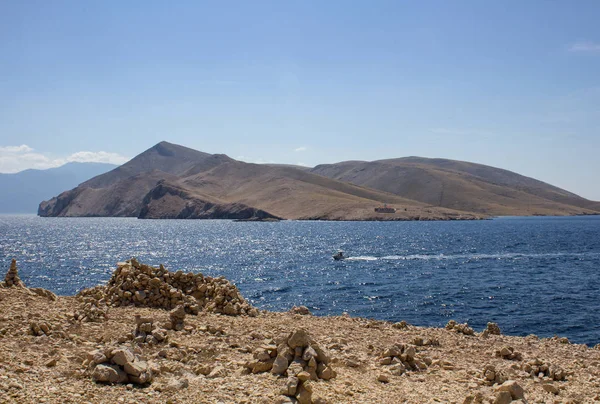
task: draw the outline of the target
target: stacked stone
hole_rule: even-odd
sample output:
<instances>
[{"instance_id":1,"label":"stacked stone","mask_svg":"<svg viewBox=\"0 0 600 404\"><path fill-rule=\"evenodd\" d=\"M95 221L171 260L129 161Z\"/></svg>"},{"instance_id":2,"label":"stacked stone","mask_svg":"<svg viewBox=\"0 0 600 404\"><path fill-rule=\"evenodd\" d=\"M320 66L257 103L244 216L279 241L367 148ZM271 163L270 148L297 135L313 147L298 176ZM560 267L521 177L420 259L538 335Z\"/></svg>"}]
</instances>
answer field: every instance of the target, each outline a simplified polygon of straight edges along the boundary
<instances>
[{"instance_id":1,"label":"stacked stone","mask_svg":"<svg viewBox=\"0 0 600 404\"><path fill-rule=\"evenodd\" d=\"M11 287L20 287L24 288L25 284L21 281L18 275L18 270L15 259L12 259L10 267L5 276L5 280L3 281L1 285L6 288Z\"/></svg>"},{"instance_id":2,"label":"stacked stone","mask_svg":"<svg viewBox=\"0 0 600 404\"><path fill-rule=\"evenodd\" d=\"M179 331L183 330L185 325L184 321L186 313L184 307L181 305L170 311L169 315L170 321L170 327L172 330Z\"/></svg>"},{"instance_id":3,"label":"stacked stone","mask_svg":"<svg viewBox=\"0 0 600 404\"><path fill-rule=\"evenodd\" d=\"M450 331L452 331L466 335L470 336L474 335L474 330L470 327L469 327L467 323L460 324L455 321L456 320L451 320L446 324L445 328Z\"/></svg>"},{"instance_id":4,"label":"stacked stone","mask_svg":"<svg viewBox=\"0 0 600 404\"><path fill-rule=\"evenodd\" d=\"M539 359L534 359L522 365L522 370L528 373L533 377L548 377L556 381L561 381L565 380L567 375L565 371L559 367L546 363Z\"/></svg>"},{"instance_id":5,"label":"stacked stone","mask_svg":"<svg viewBox=\"0 0 600 404\"><path fill-rule=\"evenodd\" d=\"M425 370L432 362L430 358L424 357L423 358L418 355L414 346L410 345L406 345L399 343L387 348L381 355L379 359L379 364L386 367L391 374L399 376L410 370L415 371Z\"/></svg>"},{"instance_id":6,"label":"stacked stone","mask_svg":"<svg viewBox=\"0 0 600 404\"><path fill-rule=\"evenodd\" d=\"M143 385L152 382L152 373L147 363L135 355L129 348L123 347L118 348L112 347L104 347L106 348L88 352L85 364L90 367L92 379L96 382L109 383L131 383Z\"/></svg>"},{"instance_id":7,"label":"stacked stone","mask_svg":"<svg viewBox=\"0 0 600 404\"><path fill-rule=\"evenodd\" d=\"M488 385L501 384L508 380L507 374L502 370L498 370L492 365L486 365L483 370L482 374L483 378Z\"/></svg>"},{"instance_id":8,"label":"stacked stone","mask_svg":"<svg viewBox=\"0 0 600 404\"><path fill-rule=\"evenodd\" d=\"M77 311L76 310L73 316L75 321L84 322L103 322L107 319L108 315L108 307L104 298L97 300L93 297L85 296L80 298L81 304Z\"/></svg>"},{"instance_id":9,"label":"stacked stone","mask_svg":"<svg viewBox=\"0 0 600 404\"><path fill-rule=\"evenodd\" d=\"M519 352L515 351L513 347L507 346L505 346L500 349L495 351L495 355L498 357L509 360L521 361L522 359L522 354Z\"/></svg>"},{"instance_id":10,"label":"stacked stone","mask_svg":"<svg viewBox=\"0 0 600 404\"><path fill-rule=\"evenodd\" d=\"M135 319L136 327L133 336L134 341L140 344L146 344L153 345L169 341L168 340L168 335L166 330L159 327L155 324L153 319L141 317L140 315L135 315Z\"/></svg>"},{"instance_id":11,"label":"stacked stone","mask_svg":"<svg viewBox=\"0 0 600 404\"><path fill-rule=\"evenodd\" d=\"M282 336L271 344L266 344L254 351L254 360L247 363L246 367L253 373L257 373L269 371L275 375L288 376L280 392L284 396L290 397L301 403L311 403L312 397L312 388L311 381L328 380L336 377L336 373L330 365L330 359L326 352L312 339L304 329L299 329L286 336Z\"/></svg>"},{"instance_id":12,"label":"stacked stone","mask_svg":"<svg viewBox=\"0 0 600 404\"><path fill-rule=\"evenodd\" d=\"M258 314L258 310L254 308L242 297L237 288L223 277L213 278L199 274L167 271L162 265L158 268L138 263L134 258L124 263L120 263L106 286L83 290L79 295L100 298L105 297L108 303L113 306L126 306L131 305L143 307L154 307L170 310L182 304L186 313L197 314L201 310L229 315L247 315L254 316Z\"/></svg>"}]
</instances>

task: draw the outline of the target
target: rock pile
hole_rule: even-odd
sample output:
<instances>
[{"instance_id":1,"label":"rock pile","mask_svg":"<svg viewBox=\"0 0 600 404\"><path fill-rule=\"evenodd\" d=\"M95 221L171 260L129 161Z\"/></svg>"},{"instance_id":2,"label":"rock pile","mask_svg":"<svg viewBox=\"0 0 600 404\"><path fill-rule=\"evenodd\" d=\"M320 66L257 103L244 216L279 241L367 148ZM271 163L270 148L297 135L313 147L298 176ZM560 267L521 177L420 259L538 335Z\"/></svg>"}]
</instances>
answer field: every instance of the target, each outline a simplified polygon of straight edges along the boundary
<instances>
[{"instance_id":1,"label":"rock pile","mask_svg":"<svg viewBox=\"0 0 600 404\"><path fill-rule=\"evenodd\" d=\"M105 300L102 298L98 300L92 297L88 296L84 296L79 298L81 302L80 307L74 312L73 317L74 320L80 322L103 322L107 319L108 315L108 307Z\"/></svg>"},{"instance_id":2,"label":"rock pile","mask_svg":"<svg viewBox=\"0 0 600 404\"><path fill-rule=\"evenodd\" d=\"M336 373L330 365L330 357L308 334L304 329L298 329L287 335L282 336L271 343L263 345L253 352L254 359L246 364L246 368L253 373L257 373L269 371L275 375L288 376L280 392L283 396L292 397L300 403L311 403L312 397L312 387L310 381L329 380L336 377Z\"/></svg>"},{"instance_id":3,"label":"rock pile","mask_svg":"<svg viewBox=\"0 0 600 404\"><path fill-rule=\"evenodd\" d=\"M25 284L21 281L18 275L18 270L15 259L12 259L10 267L5 276L5 280L1 284L2 286L7 288L10 287L20 287L24 288Z\"/></svg>"},{"instance_id":4,"label":"rock pile","mask_svg":"<svg viewBox=\"0 0 600 404\"><path fill-rule=\"evenodd\" d=\"M539 359L535 359L522 364L522 370L528 373L533 377L548 377L556 381L564 381L567 375L565 371L559 367L546 363Z\"/></svg>"},{"instance_id":5,"label":"rock pile","mask_svg":"<svg viewBox=\"0 0 600 404\"><path fill-rule=\"evenodd\" d=\"M495 352L495 356L498 357L509 360L521 361L522 359L522 354L519 352L515 351L513 347L507 346L505 346Z\"/></svg>"},{"instance_id":6,"label":"rock pile","mask_svg":"<svg viewBox=\"0 0 600 404\"><path fill-rule=\"evenodd\" d=\"M123 347L109 347L98 349L94 351L88 352L85 364L90 368L92 378L95 382L110 383L125 383L144 384L151 383L152 379L152 372L147 363L135 355L129 348Z\"/></svg>"},{"instance_id":7,"label":"rock pile","mask_svg":"<svg viewBox=\"0 0 600 404\"><path fill-rule=\"evenodd\" d=\"M498 370L492 365L486 365L483 370L482 374L483 378L487 384L491 385L496 384L501 384L508 380L507 374L502 370Z\"/></svg>"},{"instance_id":8,"label":"rock pile","mask_svg":"<svg viewBox=\"0 0 600 404\"><path fill-rule=\"evenodd\" d=\"M414 346L410 345L406 345L399 343L387 348L381 355L379 359L379 364L383 366L387 366L389 371L392 375L401 375L409 370L416 371L425 370L432 362L430 358L419 356Z\"/></svg>"},{"instance_id":9,"label":"rock pile","mask_svg":"<svg viewBox=\"0 0 600 404\"><path fill-rule=\"evenodd\" d=\"M258 310L253 307L242 297L237 288L223 277L213 278L199 274L178 272L170 272L161 265L157 268L141 264L136 259L132 259L123 263L119 263L107 285L88 289L81 291L77 296L88 296L97 299L105 299L108 304L114 306L125 306L132 305L142 307L151 307L169 310L181 305L187 313L196 314L201 310L229 315L247 315L254 316L258 314Z\"/></svg>"},{"instance_id":10,"label":"rock pile","mask_svg":"<svg viewBox=\"0 0 600 404\"><path fill-rule=\"evenodd\" d=\"M136 326L135 330L133 334L133 340L139 344L146 344L153 345L168 341L168 335L166 330L161 328L155 324L153 319L141 317L140 315L135 315L135 320Z\"/></svg>"},{"instance_id":11,"label":"rock pile","mask_svg":"<svg viewBox=\"0 0 600 404\"><path fill-rule=\"evenodd\" d=\"M474 334L474 330L470 327L469 327L467 323L460 324L458 323L454 320L450 320L446 325L445 327L447 330L459 333L466 335L473 336Z\"/></svg>"}]
</instances>

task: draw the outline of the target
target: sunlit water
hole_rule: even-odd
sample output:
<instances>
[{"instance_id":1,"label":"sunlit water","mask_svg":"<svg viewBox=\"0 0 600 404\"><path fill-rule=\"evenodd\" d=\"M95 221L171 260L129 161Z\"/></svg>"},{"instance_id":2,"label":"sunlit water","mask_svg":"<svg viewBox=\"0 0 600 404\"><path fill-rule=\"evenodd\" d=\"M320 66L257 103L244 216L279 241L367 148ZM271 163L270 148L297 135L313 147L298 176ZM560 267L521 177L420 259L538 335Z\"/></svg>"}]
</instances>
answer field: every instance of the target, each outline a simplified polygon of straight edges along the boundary
<instances>
[{"instance_id":1,"label":"sunlit water","mask_svg":"<svg viewBox=\"0 0 600 404\"><path fill-rule=\"evenodd\" d=\"M453 222L319 222L237 223L229 221L141 220L124 218L41 218L30 216L0 216L0 263L6 269L12 257L18 259L21 277L29 286L47 288L59 294L74 294L79 290L108 280L116 262L135 256L142 262L156 265L162 263L171 270L199 271L212 276L223 275L234 282L254 305L268 310L286 310L295 305L306 305L317 315L349 313L353 315L394 321L405 320L412 324L426 326L442 326L450 319L466 321L478 331L489 321L497 321L504 333L516 335L567 336L574 342L593 344L600 342L600 217L546 218L503 218L487 221ZM330 255L342 248L351 258L345 261L333 261Z\"/></svg>"}]
</instances>

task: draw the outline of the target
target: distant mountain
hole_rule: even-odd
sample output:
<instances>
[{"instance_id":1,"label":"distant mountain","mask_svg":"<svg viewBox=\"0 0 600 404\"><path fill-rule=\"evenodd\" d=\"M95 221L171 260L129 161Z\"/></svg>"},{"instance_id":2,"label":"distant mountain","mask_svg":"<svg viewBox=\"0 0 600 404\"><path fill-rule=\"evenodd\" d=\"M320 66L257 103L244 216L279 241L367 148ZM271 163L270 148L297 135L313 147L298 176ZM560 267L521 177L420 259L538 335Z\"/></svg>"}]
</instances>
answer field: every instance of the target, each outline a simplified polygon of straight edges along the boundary
<instances>
[{"instance_id":1,"label":"distant mountain","mask_svg":"<svg viewBox=\"0 0 600 404\"><path fill-rule=\"evenodd\" d=\"M316 166L310 172L338 180L387 192L434 206L473 212L489 215L560 215L591 214L600 212L600 203L588 200L572 193L540 181L505 170L480 164L444 159L433 159L418 157L407 157L370 162L362 161L351 161Z\"/></svg>"},{"instance_id":2,"label":"distant mountain","mask_svg":"<svg viewBox=\"0 0 600 404\"><path fill-rule=\"evenodd\" d=\"M0 213L37 213L39 202L49 198L66 189L70 189L87 180L98 175L114 169L116 165L100 163L82 163L72 162L59 167L43 170L28 169L14 174L0 174Z\"/></svg>"},{"instance_id":3,"label":"distant mountain","mask_svg":"<svg viewBox=\"0 0 600 404\"><path fill-rule=\"evenodd\" d=\"M42 216L133 216L143 218L229 218L234 219L267 218L350 220L437 219L476 218L473 214L449 209L432 207L420 202L406 199L396 195L355 185L314 174L292 166L250 164L238 161L221 154L208 154L162 141L116 169L95 178L40 204L38 213ZM377 213L373 209L385 203L392 204L399 210L394 215Z\"/></svg>"}]
</instances>

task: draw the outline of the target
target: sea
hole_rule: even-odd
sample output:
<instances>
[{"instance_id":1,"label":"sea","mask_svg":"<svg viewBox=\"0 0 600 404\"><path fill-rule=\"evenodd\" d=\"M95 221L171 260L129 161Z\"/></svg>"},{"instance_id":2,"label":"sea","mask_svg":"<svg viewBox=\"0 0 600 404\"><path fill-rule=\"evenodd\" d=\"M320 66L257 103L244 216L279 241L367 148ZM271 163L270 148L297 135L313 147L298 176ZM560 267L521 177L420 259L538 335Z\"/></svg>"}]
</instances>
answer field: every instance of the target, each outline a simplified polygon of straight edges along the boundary
<instances>
[{"instance_id":1,"label":"sea","mask_svg":"<svg viewBox=\"0 0 600 404\"><path fill-rule=\"evenodd\" d=\"M503 333L521 336L535 334L541 337L567 336L573 343L600 344L600 216L562 217L505 217L479 221L383 222L284 221L278 222L237 222L222 220L140 220L133 218L42 218L31 215L0 215L0 266L8 269L11 257L17 259L21 277L28 286L46 288L60 295L72 295L82 289L107 282L118 262L135 256L141 262L157 266L162 263L169 269L198 272L211 276L224 276L235 284L252 304L261 309L285 312L295 305L305 305L316 315L350 315L396 322L403 320L418 326L443 326L451 319L467 323L480 332L489 321L498 323ZM341 249L350 258L335 262L331 256Z\"/></svg>"}]
</instances>

